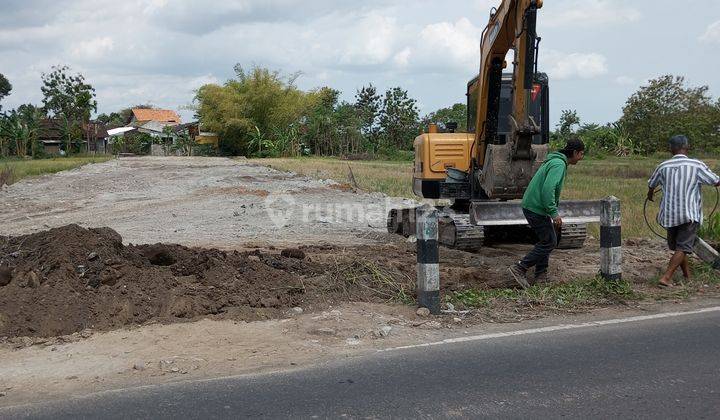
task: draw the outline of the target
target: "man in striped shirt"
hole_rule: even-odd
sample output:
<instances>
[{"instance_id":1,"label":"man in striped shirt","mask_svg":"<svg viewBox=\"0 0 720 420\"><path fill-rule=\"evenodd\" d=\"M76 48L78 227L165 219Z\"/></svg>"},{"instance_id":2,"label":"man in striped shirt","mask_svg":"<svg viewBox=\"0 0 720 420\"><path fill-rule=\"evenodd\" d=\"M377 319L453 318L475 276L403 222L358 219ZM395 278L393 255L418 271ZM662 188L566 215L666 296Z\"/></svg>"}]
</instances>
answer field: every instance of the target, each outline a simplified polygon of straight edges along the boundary
<instances>
[{"instance_id":1,"label":"man in striped shirt","mask_svg":"<svg viewBox=\"0 0 720 420\"><path fill-rule=\"evenodd\" d=\"M653 201L654 192L658 186L662 186L663 192L658 221L667 231L667 241L670 249L674 252L666 272L659 281L659 286L664 287L672 286L672 276L679 266L687 280L690 276L687 254L692 254L697 237L697 231L703 220L701 186L706 185L720 186L720 177L713 172L701 161L688 158L689 140L684 136L674 136L669 141L670 149L673 154L673 158L662 163L658 166L648 182L648 200Z\"/></svg>"}]
</instances>

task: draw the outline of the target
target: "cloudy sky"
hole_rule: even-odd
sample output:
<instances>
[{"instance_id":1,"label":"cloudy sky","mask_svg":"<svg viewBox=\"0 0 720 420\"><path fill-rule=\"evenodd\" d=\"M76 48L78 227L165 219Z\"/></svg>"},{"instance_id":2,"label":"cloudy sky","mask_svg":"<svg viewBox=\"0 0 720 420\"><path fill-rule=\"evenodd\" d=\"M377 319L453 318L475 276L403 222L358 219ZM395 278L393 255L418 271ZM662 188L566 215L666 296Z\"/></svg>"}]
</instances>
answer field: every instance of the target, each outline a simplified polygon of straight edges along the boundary
<instances>
[{"instance_id":1,"label":"cloudy sky","mask_svg":"<svg viewBox=\"0 0 720 420\"><path fill-rule=\"evenodd\" d=\"M341 90L345 99L351 100L357 88L370 82L382 89L400 84L418 100L423 113L464 100L465 85L479 67L479 39L490 9L500 0L352 0L227 0L223 1L171 0L0 0L0 71L13 83L13 93L3 101L4 108L41 101L41 74L57 64L68 64L96 87L99 112L111 112L141 102L178 110L192 103L194 89L206 83L221 83L232 76L235 62L247 67L257 64L287 73L303 72L297 84L304 90L326 85ZM576 108L584 121L603 122L616 120L627 97L648 79L667 73L685 75L692 85L708 84L714 96L720 95L720 0L546 0L539 18L541 42L541 69L551 74L552 119L556 122L561 109ZM180 112L186 120L193 116L190 110Z\"/></svg>"}]
</instances>

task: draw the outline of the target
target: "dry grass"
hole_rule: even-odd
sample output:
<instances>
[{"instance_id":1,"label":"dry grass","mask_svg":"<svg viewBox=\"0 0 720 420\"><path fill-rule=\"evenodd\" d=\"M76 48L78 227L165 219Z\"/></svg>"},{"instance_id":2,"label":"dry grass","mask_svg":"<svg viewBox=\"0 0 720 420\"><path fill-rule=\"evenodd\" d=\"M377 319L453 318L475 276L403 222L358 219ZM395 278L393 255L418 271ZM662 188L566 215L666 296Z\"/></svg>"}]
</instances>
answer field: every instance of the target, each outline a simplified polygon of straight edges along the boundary
<instances>
[{"instance_id":1,"label":"dry grass","mask_svg":"<svg viewBox=\"0 0 720 420\"><path fill-rule=\"evenodd\" d=\"M345 161L337 159L323 158L308 158L286 159L280 159L255 159L253 162L269 166L282 171L290 171L317 179L332 179L342 183L352 184L351 170L358 187L364 190L382 192L390 196L405 197L414 197L411 184L412 174L412 162L372 161Z\"/></svg>"},{"instance_id":2,"label":"dry grass","mask_svg":"<svg viewBox=\"0 0 720 420\"><path fill-rule=\"evenodd\" d=\"M620 198L623 206L623 233L625 237L652 237L652 233L645 224L643 216L643 206L647 189L647 180L655 167L663 159L659 158L611 158L602 160L588 159L569 169L567 181L563 195L563 199L597 199L610 195ZM346 184L350 179L350 167L359 187L368 191L378 191L393 196L414 198L411 187L412 171L412 162L362 161L345 161L327 158L300 158L298 159L258 159L253 161L284 171L289 171L319 179L333 179ZM715 203L715 193L712 188L704 188L706 214L710 212ZM720 161L716 159L706 159L706 163L716 170ZM596 228L591 228L591 234L597 234Z\"/></svg>"},{"instance_id":3,"label":"dry grass","mask_svg":"<svg viewBox=\"0 0 720 420\"><path fill-rule=\"evenodd\" d=\"M99 155L101 156L81 157L72 157L45 159L30 160L10 159L0 159L0 186L4 179L8 185L29 176L36 176L46 174L50 174L79 167L91 163L97 163L104 162L112 158L110 155Z\"/></svg>"}]
</instances>

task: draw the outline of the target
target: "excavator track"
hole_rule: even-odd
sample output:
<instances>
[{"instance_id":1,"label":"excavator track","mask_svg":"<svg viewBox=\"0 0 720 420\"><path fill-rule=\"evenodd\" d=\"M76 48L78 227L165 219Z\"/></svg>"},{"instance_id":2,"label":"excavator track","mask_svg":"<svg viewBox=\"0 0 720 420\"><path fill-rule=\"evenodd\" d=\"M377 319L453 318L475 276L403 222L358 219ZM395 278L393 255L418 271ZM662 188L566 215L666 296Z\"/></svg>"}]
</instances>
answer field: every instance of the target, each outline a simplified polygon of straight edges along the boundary
<instances>
[{"instance_id":1,"label":"excavator track","mask_svg":"<svg viewBox=\"0 0 720 420\"><path fill-rule=\"evenodd\" d=\"M438 222L439 228L439 242L448 248L466 251L476 251L481 249L484 243L484 227L472 225L468 214L460 214L452 212L443 212L439 214Z\"/></svg>"},{"instance_id":2,"label":"excavator track","mask_svg":"<svg viewBox=\"0 0 720 420\"><path fill-rule=\"evenodd\" d=\"M470 223L469 214L457 213L439 208L438 221L438 237L440 244L448 248L469 251L476 251L483 247L484 240L484 230L482 226L475 226ZM387 218L387 229L389 233L402 235L408 237L415 234L415 225L413 216L415 209L411 208L409 209L391 209Z\"/></svg>"},{"instance_id":3,"label":"excavator track","mask_svg":"<svg viewBox=\"0 0 720 420\"><path fill-rule=\"evenodd\" d=\"M465 213L458 213L448 208L438 208L438 239L441 245L451 249L456 249L471 252L480 250L487 243L533 243L537 240L528 226L515 225L504 227L494 225L486 238L486 228L470 224L470 216ZM387 220L387 229L389 233L402 235L406 237L415 235L414 208L390 210ZM587 224L564 224L560 241L558 245L558 249L579 249L583 247L587 236Z\"/></svg>"}]
</instances>

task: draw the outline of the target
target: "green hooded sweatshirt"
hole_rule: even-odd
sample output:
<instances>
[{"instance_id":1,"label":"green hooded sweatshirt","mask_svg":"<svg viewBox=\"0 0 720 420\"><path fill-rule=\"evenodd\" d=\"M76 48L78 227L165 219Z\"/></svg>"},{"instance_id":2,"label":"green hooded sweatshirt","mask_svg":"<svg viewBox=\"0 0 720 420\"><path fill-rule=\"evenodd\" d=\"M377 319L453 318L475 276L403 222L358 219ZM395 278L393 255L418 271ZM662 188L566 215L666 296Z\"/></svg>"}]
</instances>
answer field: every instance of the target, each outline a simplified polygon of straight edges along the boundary
<instances>
[{"instance_id":1,"label":"green hooded sweatshirt","mask_svg":"<svg viewBox=\"0 0 720 420\"><path fill-rule=\"evenodd\" d=\"M562 152L551 152L538 170L532 179L523 197L522 203L522 207L535 213L548 216L554 218L558 216L558 205L567 169L567 158Z\"/></svg>"}]
</instances>

